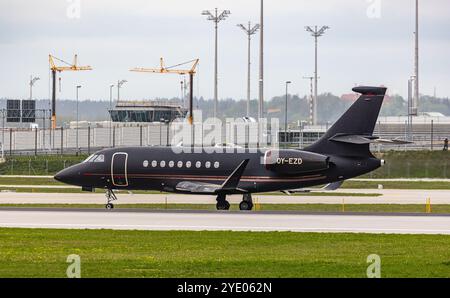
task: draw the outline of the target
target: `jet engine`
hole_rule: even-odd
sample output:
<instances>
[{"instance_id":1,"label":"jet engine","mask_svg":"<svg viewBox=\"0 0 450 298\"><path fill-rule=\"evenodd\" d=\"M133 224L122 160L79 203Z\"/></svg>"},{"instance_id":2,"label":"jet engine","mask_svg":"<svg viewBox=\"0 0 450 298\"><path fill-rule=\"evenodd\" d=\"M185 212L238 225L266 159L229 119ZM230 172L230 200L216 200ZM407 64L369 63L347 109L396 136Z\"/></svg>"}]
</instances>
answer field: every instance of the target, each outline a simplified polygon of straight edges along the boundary
<instances>
[{"instance_id":1,"label":"jet engine","mask_svg":"<svg viewBox=\"0 0 450 298\"><path fill-rule=\"evenodd\" d=\"M281 149L279 150L270 150L266 151L264 158L265 165L268 170L279 173L286 174L292 174L292 175L319 171L328 169L329 165L329 157L324 155L306 151L286 149Z\"/></svg>"}]
</instances>

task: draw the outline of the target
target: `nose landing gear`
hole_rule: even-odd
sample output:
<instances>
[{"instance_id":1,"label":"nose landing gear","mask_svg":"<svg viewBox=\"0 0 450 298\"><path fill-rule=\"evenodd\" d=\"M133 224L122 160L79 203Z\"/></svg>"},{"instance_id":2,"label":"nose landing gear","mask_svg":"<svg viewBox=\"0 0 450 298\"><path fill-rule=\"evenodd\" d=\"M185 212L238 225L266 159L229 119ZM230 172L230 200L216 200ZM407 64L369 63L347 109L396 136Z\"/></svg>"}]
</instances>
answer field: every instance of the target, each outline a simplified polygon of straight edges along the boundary
<instances>
[{"instance_id":1,"label":"nose landing gear","mask_svg":"<svg viewBox=\"0 0 450 298\"><path fill-rule=\"evenodd\" d=\"M106 203L105 208L108 210L112 210L114 208L114 204L110 203L113 201L117 200L117 198L115 194L112 189L107 189L105 194L107 199L107 205Z\"/></svg>"}]
</instances>

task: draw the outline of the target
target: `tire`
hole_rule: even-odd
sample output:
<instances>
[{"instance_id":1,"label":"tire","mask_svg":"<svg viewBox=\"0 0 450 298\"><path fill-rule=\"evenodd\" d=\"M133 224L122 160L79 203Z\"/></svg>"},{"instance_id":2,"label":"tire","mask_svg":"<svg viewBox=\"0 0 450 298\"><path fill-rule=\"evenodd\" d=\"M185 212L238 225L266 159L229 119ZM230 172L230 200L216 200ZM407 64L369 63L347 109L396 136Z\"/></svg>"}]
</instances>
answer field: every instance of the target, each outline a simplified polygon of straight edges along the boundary
<instances>
[{"instance_id":1,"label":"tire","mask_svg":"<svg viewBox=\"0 0 450 298\"><path fill-rule=\"evenodd\" d=\"M107 210L111 210L114 209L114 205L111 203L109 203L105 205L105 207Z\"/></svg>"},{"instance_id":2,"label":"tire","mask_svg":"<svg viewBox=\"0 0 450 298\"><path fill-rule=\"evenodd\" d=\"M229 202L225 201L226 202L220 202L219 204L219 201L216 205L216 209L219 210L229 210L230 206Z\"/></svg>"},{"instance_id":3,"label":"tire","mask_svg":"<svg viewBox=\"0 0 450 298\"><path fill-rule=\"evenodd\" d=\"M253 206L253 204L249 202L245 201L242 201L239 205L240 210L243 210L248 211L252 210Z\"/></svg>"}]
</instances>

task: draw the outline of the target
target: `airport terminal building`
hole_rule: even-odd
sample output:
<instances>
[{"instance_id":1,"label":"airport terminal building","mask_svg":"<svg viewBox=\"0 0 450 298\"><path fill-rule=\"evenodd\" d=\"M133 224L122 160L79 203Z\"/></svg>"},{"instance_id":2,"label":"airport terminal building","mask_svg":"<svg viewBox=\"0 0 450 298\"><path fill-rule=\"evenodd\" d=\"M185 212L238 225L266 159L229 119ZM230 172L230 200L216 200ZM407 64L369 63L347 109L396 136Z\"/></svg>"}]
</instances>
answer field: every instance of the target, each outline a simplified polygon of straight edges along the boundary
<instances>
[{"instance_id":1,"label":"airport terminal building","mask_svg":"<svg viewBox=\"0 0 450 298\"><path fill-rule=\"evenodd\" d=\"M180 105L167 102L168 101L120 101L114 109L109 110L110 115L112 122L141 122L145 123L152 122L171 122L178 118L183 118L186 116L187 110Z\"/></svg>"}]
</instances>

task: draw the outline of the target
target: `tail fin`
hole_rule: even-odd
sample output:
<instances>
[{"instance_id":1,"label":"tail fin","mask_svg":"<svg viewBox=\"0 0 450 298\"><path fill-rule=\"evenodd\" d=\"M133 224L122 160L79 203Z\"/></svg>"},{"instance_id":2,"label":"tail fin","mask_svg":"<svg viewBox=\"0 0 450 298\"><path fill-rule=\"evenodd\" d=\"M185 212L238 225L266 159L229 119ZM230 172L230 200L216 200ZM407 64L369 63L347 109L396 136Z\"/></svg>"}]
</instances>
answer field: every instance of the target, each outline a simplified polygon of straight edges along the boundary
<instances>
[{"instance_id":1,"label":"tail fin","mask_svg":"<svg viewBox=\"0 0 450 298\"><path fill-rule=\"evenodd\" d=\"M368 137L372 136L384 97L387 89L383 87L354 87L353 91L362 94L356 101L334 124L318 141L304 150L323 154L333 154L345 156L369 157L373 155L369 152L369 143L361 142L337 141L338 137L347 136L347 139L356 139L363 136Z\"/></svg>"}]
</instances>

